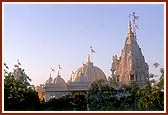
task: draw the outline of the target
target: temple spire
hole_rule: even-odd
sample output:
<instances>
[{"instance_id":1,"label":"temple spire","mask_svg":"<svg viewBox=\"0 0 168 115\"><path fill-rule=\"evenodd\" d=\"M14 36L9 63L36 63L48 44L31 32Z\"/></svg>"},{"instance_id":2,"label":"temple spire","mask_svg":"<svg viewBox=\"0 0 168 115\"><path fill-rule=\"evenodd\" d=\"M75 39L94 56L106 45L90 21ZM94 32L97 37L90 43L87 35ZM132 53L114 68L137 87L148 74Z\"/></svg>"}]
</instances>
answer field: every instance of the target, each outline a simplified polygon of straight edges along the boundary
<instances>
[{"instance_id":1,"label":"temple spire","mask_svg":"<svg viewBox=\"0 0 168 115\"><path fill-rule=\"evenodd\" d=\"M131 33L132 31L131 23L130 16L132 15L129 14L128 27L128 33Z\"/></svg>"},{"instance_id":2,"label":"temple spire","mask_svg":"<svg viewBox=\"0 0 168 115\"><path fill-rule=\"evenodd\" d=\"M49 77L50 79L51 77L51 72Z\"/></svg>"},{"instance_id":3,"label":"temple spire","mask_svg":"<svg viewBox=\"0 0 168 115\"><path fill-rule=\"evenodd\" d=\"M122 50L120 58L118 60L114 55L113 57L113 61L111 70L112 72L112 77L116 78L118 82L121 82L118 84L128 84L132 82L137 82L137 84L141 87L147 83L148 79L147 80L149 72L148 66L142 53L141 49L138 44L136 40L136 29L138 29L138 27L136 24L136 20L138 20L139 16L136 16L134 11L133 14L129 15L128 24L128 33L127 33L124 47Z\"/></svg>"},{"instance_id":4,"label":"temple spire","mask_svg":"<svg viewBox=\"0 0 168 115\"><path fill-rule=\"evenodd\" d=\"M88 54L88 59L86 65L84 63L83 66L89 65L93 65L93 64L90 59L90 54Z\"/></svg>"},{"instance_id":5,"label":"temple spire","mask_svg":"<svg viewBox=\"0 0 168 115\"><path fill-rule=\"evenodd\" d=\"M59 71L58 69L58 76L60 72Z\"/></svg>"},{"instance_id":6,"label":"temple spire","mask_svg":"<svg viewBox=\"0 0 168 115\"><path fill-rule=\"evenodd\" d=\"M92 46L90 46L90 54L92 62L93 62L93 60L92 53L96 53L94 49L93 50ZM89 58L90 58L90 57L89 56Z\"/></svg>"},{"instance_id":7,"label":"temple spire","mask_svg":"<svg viewBox=\"0 0 168 115\"><path fill-rule=\"evenodd\" d=\"M136 29L139 29L139 27L136 23L136 22L134 21L139 20L139 16L135 15L135 13L134 11L132 15L133 17L133 27L134 39L136 42Z\"/></svg>"},{"instance_id":8,"label":"temple spire","mask_svg":"<svg viewBox=\"0 0 168 115\"><path fill-rule=\"evenodd\" d=\"M88 62L90 62L90 55L88 53Z\"/></svg>"}]
</instances>

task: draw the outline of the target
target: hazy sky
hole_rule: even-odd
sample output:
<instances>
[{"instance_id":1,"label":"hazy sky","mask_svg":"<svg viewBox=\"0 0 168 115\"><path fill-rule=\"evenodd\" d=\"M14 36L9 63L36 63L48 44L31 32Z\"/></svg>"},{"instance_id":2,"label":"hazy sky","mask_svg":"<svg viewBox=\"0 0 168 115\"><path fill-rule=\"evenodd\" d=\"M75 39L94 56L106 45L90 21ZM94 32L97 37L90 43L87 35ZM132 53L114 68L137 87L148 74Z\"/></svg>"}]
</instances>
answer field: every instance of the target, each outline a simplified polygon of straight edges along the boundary
<instances>
[{"instance_id":1,"label":"hazy sky","mask_svg":"<svg viewBox=\"0 0 168 115\"><path fill-rule=\"evenodd\" d=\"M32 84L37 85L45 82L49 77L51 66L56 70L51 74L54 79L57 74L59 63L63 69L60 73L65 80L68 81L73 70L75 72L78 68L82 66L82 63L87 61L87 57L90 51L90 47L91 45L96 52L93 56L93 61L94 65L102 69L108 78L111 74L110 70L112 62L112 56L116 54L120 57L121 53L121 49L123 48L126 37L128 24L128 15L135 11L137 15L141 17L136 21L139 26L137 33L137 37L138 43L147 62L150 68L151 73L159 74L159 69L152 68L153 62L157 62L161 65L158 67L164 67L164 5L162 4L87 4L4 4L4 37L3 58L9 67L11 72L14 68L14 65L17 64L17 59L19 59L22 66L27 74L32 80Z\"/></svg>"}]
</instances>

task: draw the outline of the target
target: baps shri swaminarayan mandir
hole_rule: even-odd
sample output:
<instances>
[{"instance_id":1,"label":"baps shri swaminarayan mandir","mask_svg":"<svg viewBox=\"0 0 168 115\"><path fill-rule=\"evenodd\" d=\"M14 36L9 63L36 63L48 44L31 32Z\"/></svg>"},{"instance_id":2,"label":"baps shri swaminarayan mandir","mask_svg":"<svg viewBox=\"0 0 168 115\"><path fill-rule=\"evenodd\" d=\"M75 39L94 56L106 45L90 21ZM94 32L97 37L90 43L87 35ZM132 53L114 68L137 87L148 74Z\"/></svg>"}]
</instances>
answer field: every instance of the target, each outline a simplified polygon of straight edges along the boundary
<instances>
[{"instance_id":1,"label":"baps shri swaminarayan mandir","mask_svg":"<svg viewBox=\"0 0 168 115\"><path fill-rule=\"evenodd\" d=\"M112 74L111 76L120 86L129 84L133 82L136 82L141 88L147 81L147 77L149 73L149 69L141 50L137 42L136 29L138 28L136 24L135 25L135 20L139 17L134 14L129 16L128 25L128 32L127 32L124 46L121 52L121 56L117 57L117 55L112 56L112 67L108 69L110 69ZM43 100L47 101L52 98L59 98L68 95L72 96L74 98L79 98L77 97L86 98L87 96L87 92L89 89L89 87L94 81L102 79L108 82L105 74L99 67L95 66L95 65L90 58L90 55L88 55L88 58L85 64L84 62L81 67L80 67L74 72L70 75L70 79L66 82L65 81L61 75L59 71L58 72L57 76L55 78L51 77L51 73L48 79L48 81L46 77L46 82L37 86L36 85L36 90L38 93L40 99ZM130 16L132 16L133 20L131 22ZM93 48L91 50L94 52Z\"/></svg>"}]
</instances>

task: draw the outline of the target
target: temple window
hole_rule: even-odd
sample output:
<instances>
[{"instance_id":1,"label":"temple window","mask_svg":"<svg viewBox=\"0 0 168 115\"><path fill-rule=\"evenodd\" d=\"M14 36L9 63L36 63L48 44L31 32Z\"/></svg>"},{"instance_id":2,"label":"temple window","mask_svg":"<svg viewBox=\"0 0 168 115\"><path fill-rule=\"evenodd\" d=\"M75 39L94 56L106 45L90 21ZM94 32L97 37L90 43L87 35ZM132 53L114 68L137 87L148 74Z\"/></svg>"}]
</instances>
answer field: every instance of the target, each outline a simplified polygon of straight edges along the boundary
<instances>
[{"instance_id":1,"label":"temple window","mask_svg":"<svg viewBox=\"0 0 168 115\"><path fill-rule=\"evenodd\" d=\"M134 75L130 75L130 80L134 80Z\"/></svg>"},{"instance_id":2,"label":"temple window","mask_svg":"<svg viewBox=\"0 0 168 115\"><path fill-rule=\"evenodd\" d=\"M117 75L117 82L119 82L119 75Z\"/></svg>"}]
</instances>

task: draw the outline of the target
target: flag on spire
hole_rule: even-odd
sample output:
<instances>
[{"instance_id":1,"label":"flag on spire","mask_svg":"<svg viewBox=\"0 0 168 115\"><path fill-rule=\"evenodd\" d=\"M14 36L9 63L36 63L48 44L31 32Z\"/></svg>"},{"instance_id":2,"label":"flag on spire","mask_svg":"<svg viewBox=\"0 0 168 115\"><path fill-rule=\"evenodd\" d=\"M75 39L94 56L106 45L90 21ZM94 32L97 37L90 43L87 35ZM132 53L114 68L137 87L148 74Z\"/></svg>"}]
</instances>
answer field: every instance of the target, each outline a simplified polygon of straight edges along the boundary
<instances>
[{"instance_id":1,"label":"flag on spire","mask_svg":"<svg viewBox=\"0 0 168 115\"><path fill-rule=\"evenodd\" d=\"M134 16L135 21L136 20L139 20L139 16Z\"/></svg>"},{"instance_id":2,"label":"flag on spire","mask_svg":"<svg viewBox=\"0 0 168 115\"><path fill-rule=\"evenodd\" d=\"M138 25L136 24L134 24L134 27L138 29L139 29Z\"/></svg>"},{"instance_id":3,"label":"flag on spire","mask_svg":"<svg viewBox=\"0 0 168 115\"><path fill-rule=\"evenodd\" d=\"M91 45L90 48L92 53L96 53L95 50L94 51Z\"/></svg>"},{"instance_id":4,"label":"flag on spire","mask_svg":"<svg viewBox=\"0 0 168 115\"><path fill-rule=\"evenodd\" d=\"M17 59L18 65L21 65L21 62L20 64L19 59Z\"/></svg>"},{"instance_id":5,"label":"flag on spire","mask_svg":"<svg viewBox=\"0 0 168 115\"><path fill-rule=\"evenodd\" d=\"M61 69L63 68L59 65L58 64L59 69Z\"/></svg>"},{"instance_id":6,"label":"flag on spire","mask_svg":"<svg viewBox=\"0 0 168 115\"><path fill-rule=\"evenodd\" d=\"M51 71L56 71L52 68L51 66Z\"/></svg>"},{"instance_id":7,"label":"flag on spire","mask_svg":"<svg viewBox=\"0 0 168 115\"><path fill-rule=\"evenodd\" d=\"M91 51L92 53L96 53L95 52L92 48Z\"/></svg>"},{"instance_id":8,"label":"flag on spire","mask_svg":"<svg viewBox=\"0 0 168 115\"><path fill-rule=\"evenodd\" d=\"M83 62L83 66L86 66L85 62L84 64Z\"/></svg>"},{"instance_id":9,"label":"flag on spire","mask_svg":"<svg viewBox=\"0 0 168 115\"><path fill-rule=\"evenodd\" d=\"M139 18L139 16L136 16L134 11L132 15L134 19L134 20L138 20Z\"/></svg>"}]
</instances>

